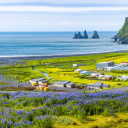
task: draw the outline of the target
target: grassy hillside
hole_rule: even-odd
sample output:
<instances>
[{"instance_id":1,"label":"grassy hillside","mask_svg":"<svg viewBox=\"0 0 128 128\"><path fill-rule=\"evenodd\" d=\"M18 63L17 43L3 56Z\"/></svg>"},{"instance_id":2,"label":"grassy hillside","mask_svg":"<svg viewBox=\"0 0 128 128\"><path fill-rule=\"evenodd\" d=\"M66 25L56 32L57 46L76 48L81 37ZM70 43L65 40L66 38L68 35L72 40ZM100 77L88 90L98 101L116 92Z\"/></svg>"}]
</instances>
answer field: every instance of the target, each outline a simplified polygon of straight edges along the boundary
<instances>
[{"instance_id":1,"label":"grassy hillside","mask_svg":"<svg viewBox=\"0 0 128 128\"><path fill-rule=\"evenodd\" d=\"M120 39L122 41L128 41L128 17L127 19L126 17L125 22L123 26L119 31L119 33L114 37Z\"/></svg>"}]
</instances>

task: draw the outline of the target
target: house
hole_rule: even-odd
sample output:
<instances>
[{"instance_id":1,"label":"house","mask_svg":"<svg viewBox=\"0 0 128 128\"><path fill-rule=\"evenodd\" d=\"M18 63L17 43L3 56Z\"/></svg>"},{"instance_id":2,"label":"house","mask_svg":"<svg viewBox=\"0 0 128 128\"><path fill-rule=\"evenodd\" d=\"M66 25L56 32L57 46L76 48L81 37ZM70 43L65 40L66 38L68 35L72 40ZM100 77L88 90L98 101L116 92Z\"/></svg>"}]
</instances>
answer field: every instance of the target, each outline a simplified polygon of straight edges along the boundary
<instances>
[{"instance_id":1,"label":"house","mask_svg":"<svg viewBox=\"0 0 128 128\"><path fill-rule=\"evenodd\" d=\"M122 71L125 70L123 71L128 70L128 67L115 67L111 70L118 70Z\"/></svg>"},{"instance_id":2,"label":"house","mask_svg":"<svg viewBox=\"0 0 128 128\"><path fill-rule=\"evenodd\" d=\"M102 74L100 73L90 73L91 77L96 78L100 77L98 76Z\"/></svg>"},{"instance_id":3,"label":"house","mask_svg":"<svg viewBox=\"0 0 128 128\"><path fill-rule=\"evenodd\" d=\"M89 89L94 89L94 84L88 84L85 86Z\"/></svg>"},{"instance_id":4,"label":"house","mask_svg":"<svg viewBox=\"0 0 128 128\"><path fill-rule=\"evenodd\" d=\"M118 77L116 78L118 79L127 81L128 80L128 76L124 75L122 75Z\"/></svg>"},{"instance_id":5,"label":"house","mask_svg":"<svg viewBox=\"0 0 128 128\"><path fill-rule=\"evenodd\" d=\"M43 78L37 78L39 79L35 79L29 80L30 83L34 83L37 82L38 84L38 81L45 80L47 79Z\"/></svg>"},{"instance_id":6,"label":"house","mask_svg":"<svg viewBox=\"0 0 128 128\"><path fill-rule=\"evenodd\" d=\"M61 83L59 82L55 82L54 84L53 82L53 86L57 86Z\"/></svg>"},{"instance_id":7,"label":"house","mask_svg":"<svg viewBox=\"0 0 128 128\"><path fill-rule=\"evenodd\" d=\"M90 73L91 72L87 71L84 70L79 73L82 75L89 75Z\"/></svg>"},{"instance_id":8,"label":"house","mask_svg":"<svg viewBox=\"0 0 128 128\"><path fill-rule=\"evenodd\" d=\"M96 90L104 88L103 87L103 82L96 82L94 85L94 89Z\"/></svg>"},{"instance_id":9,"label":"house","mask_svg":"<svg viewBox=\"0 0 128 128\"><path fill-rule=\"evenodd\" d=\"M103 84L103 82L97 82L94 84L89 84L87 85L87 89L91 89L98 90L104 88L109 88L111 86L108 84Z\"/></svg>"},{"instance_id":10,"label":"house","mask_svg":"<svg viewBox=\"0 0 128 128\"><path fill-rule=\"evenodd\" d=\"M120 67L120 65L115 65L113 66L104 68L104 70L110 71L117 67Z\"/></svg>"},{"instance_id":11,"label":"house","mask_svg":"<svg viewBox=\"0 0 128 128\"><path fill-rule=\"evenodd\" d=\"M97 63L96 65L96 69L105 69L107 67L111 67L115 65L114 62L115 61L110 61L112 62L107 62Z\"/></svg>"},{"instance_id":12,"label":"house","mask_svg":"<svg viewBox=\"0 0 128 128\"><path fill-rule=\"evenodd\" d=\"M128 66L128 62L121 62L120 65L121 67L125 67Z\"/></svg>"},{"instance_id":13,"label":"house","mask_svg":"<svg viewBox=\"0 0 128 128\"><path fill-rule=\"evenodd\" d=\"M112 80L113 76L114 75L99 75L99 79L101 79Z\"/></svg>"},{"instance_id":14,"label":"house","mask_svg":"<svg viewBox=\"0 0 128 128\"><path fill-rule=\"evenodd\" d=\"M75 72L77 73L79 73L84 70L82 69L76 69Z\"/></svg>"},{"instance_id":15,"label":"house","mask_svg":"<svg viewBox=\"0 0 128 128\"><path fill-rule=\"evenodd\" d=\"M66 87L71 88L75 88L76 86L76 84L72 82L71 83L67 83L66 86Z\"/></svg>"},{"instance_id":16,"label":"house","mask_svg":"<svg viewBox=\"0 0 128 128\"><path fill-rule=\"evenodd\" d=\"M78 64L73 64L74 67L78 67Z\"/></svg>"},{"instance_id":17,"label":"house","mask_svg":"<svg viewBox=\"0 0 128 128\"><path fill-rule=\"evenodd\" d=\"M52 85L54 86L61 87L66 87L66 84L70 83L70 81L63 81L61 82L56 82Z\"/></svg>"},{"instance_id":18,"label":"house","mask_svg":"<svg viewBox=\"0 0 128 128\"><path fill-rule=\"evenodd\" d=\"M46 83L48 84L49 82L46 80L41 80L37 82L39 83L37 84L41 84L39 85Z\"/></svg>"},{"instance_id":19,"label":"house","mask_svg":"<svg viewBox=\"0 0 128 128\"><path fill-rule=\"evenodd\" d=\"M110 88L110 84L103 84L103 86L101 87L106 88Z\"/></svg>"}]
</instances>

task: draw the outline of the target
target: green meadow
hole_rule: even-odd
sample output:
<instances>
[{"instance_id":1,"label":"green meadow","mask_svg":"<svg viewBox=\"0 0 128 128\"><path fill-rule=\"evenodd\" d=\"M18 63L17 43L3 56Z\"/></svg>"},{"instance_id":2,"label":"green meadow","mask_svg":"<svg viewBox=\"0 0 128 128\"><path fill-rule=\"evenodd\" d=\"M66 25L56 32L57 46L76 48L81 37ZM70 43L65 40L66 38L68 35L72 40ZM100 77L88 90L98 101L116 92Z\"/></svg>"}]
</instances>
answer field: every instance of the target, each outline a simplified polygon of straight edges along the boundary
<instances>
[{"instance_id":1,"label":"green meadow","mask_svg":"<svg viewBox=\"0 0 128 128\"><path fill-rule=\"evenodd\" d=\"M122 71L123 72L118 72L104 71L96 70L96 63L98 63L108 61L113 61L116 63L114 64L119 64L122 62L128 62L128 53L127 52L123 53L117 53L99 54L95 55L77 56L72 57L56 58L51 59L35 60L22 61L26 63L27 64L22 65L22 64L11 65L1 66L0 69L0 74L3 74L3 78L4 76L7 80L21 82L27 82L31 79L37 78L44 77L48 80L49 80L52 85L53 82L67 80L74 82L78 85L82 84L85 85L89 83L94 83L98 81L101 81L105 83L106 84L110 84L111 88L115 88L119 87L126 86L128 85L128 82L126 81L112 80L109 81L97 79L88 78L87 76L81 76L80 74L73 72L78 68L94 72L100 72L104 74L113 74L114 76L127 75L128 75L128 72ZM73 67L74 62L76 64L81 64L82 66L77 67ZM46 77L43 73L47 73L50 78L51 76L51 79Z\"/></svg>"}]
</instances>

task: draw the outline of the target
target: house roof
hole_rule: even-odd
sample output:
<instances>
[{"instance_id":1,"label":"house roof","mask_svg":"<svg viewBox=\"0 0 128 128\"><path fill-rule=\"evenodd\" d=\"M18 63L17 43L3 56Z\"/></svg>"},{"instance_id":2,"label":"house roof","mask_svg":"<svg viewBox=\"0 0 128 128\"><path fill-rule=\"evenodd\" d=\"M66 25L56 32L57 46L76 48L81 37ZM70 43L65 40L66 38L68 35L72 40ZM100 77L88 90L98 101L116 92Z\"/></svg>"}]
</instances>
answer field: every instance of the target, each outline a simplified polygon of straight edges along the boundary
<instances>
[{"instance_id":1,"label":"house roof","mask_svg":"<svg viewBox=\"0 0 128 128\"><path fill-rule=\"evenodd\" d=\"M65 85L75 85L75 83L71 82L72 83L68 83Z\"/></svg>"},{"instance_id":2,"label":"house roof","mask_svg":"<svg viewBox=\"0 0 128 128\"><path fill-rule=\"evenodd\" d=\"M103 84L103 88L104 86L107 87L111 85L109 84Z\"/></svg>"},{"instance_id":3,"label":"house roof","mask_svg":"<svg viewBox=\"0 0 128 128\"><path fill-rule=\"evenodd\" d=\"M128 67L115 67L112 69L117 70L128 70Z\"/></svg>"},{"instance_id":4,"label":"house roof","mask_svg":"<svg viewBox=\"0 0 128 128\"><path fill-rule=\"evenodd\" d=\"M103 82L97 82L93 85L96 86L102 86L103 84Z\"/></svg>"},{"instance_id":5,"label":"house roof","mask_svg":"<svg viewBox=\"0 0 128 128\"><path fill-rule=\"evenodd\" d=\"M108 61L99 63L96 64L101 64L108 63L115 62L113 61L106 62Z\"/></svg>"},{"instance_id":6,"label":"house roof","mask_svg":"<svg viewBox=\"0 0 128 128\"><path fill-rule=\"evenodd\" d=\"M83 70L85 71L82 71L79 73L84 74L89 74L91 72L87 71Z\"/></svg>"},{"instance_id":7,"label":"house roof","mask_svg":"<svg viewBox=\"0 0 128 128\"><path fill-rule=\"evenodd\" d=\"M36 81L47 80L44 78L40 78L36 79L32 79L29 81Z\"/></svg>"},{"instance_id":8,"label":"house roof","mask_svg":"<svg viewBox=\"0 0 128 128\"><path fill-rule=\"evenodd\" d=\"M49 82L46 80L40 80L37 82Z\"/></svg>"},{"instance_id":9,"label":"house roof","mask_svg":"<svg viewBox=\"0 0 128 128\"><path fill-rule=\"evenodd\" d=\"M84 70L82 69L76 69L75 72L78 72Z\"/></svg>"},{"instance_id":10,"label":"house roof","mask_svg":"<svg viewBox=\"0 0 128 128\"><path fill-rule=\"evenodd\" d=\"M121 77L123 79L128 78L128 76L124 75L120 75L122 76L118 76Z\"/></svg>"},{"instance_id":11,"label":"house roof","mask_svg":"<svg viewBox=\"0 0 128 128\"><path fill-rule=\"evenodd\" d=\"M89 73L93 76L98 75L101 75L101 73Z\"/></svg>"},{"instance_id":12,"label":"house roof","mask_svg":"<svg viewBox=\"0 0 128 128\"><path fill-rule=\"evenodd\" d=\"M71 82L69 81L64 81L60 82L60 84L66 84Z\"/></svg>"}]
</instances>

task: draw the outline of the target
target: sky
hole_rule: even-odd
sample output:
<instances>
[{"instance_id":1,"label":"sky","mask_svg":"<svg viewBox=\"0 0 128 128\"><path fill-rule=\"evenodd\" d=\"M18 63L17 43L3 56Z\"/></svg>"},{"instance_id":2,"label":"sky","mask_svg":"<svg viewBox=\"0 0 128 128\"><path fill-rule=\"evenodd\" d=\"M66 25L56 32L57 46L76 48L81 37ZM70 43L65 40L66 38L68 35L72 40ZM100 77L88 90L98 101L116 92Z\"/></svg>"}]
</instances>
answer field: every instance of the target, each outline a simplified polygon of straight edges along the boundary
<instances>
[{"instance_id":1,"label":"sky","mask_svg":"<svg viewBox=\"0 0 128 128\"><path fill-rule=\"evenodd\" d=\"M87 31L91 31L95 30L100 31L117 31L123 26L125 19L125 17L128 17L128 0L0 0L0 31L3 32L11 32L15 31L22 32L20 31L27 32L25 31L31 32L38 31L36 32L51 31L83 31L86 29Z\"/></svg>"}]
</instances>

